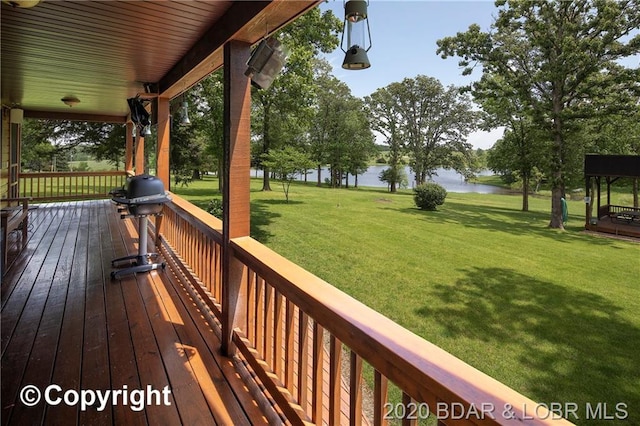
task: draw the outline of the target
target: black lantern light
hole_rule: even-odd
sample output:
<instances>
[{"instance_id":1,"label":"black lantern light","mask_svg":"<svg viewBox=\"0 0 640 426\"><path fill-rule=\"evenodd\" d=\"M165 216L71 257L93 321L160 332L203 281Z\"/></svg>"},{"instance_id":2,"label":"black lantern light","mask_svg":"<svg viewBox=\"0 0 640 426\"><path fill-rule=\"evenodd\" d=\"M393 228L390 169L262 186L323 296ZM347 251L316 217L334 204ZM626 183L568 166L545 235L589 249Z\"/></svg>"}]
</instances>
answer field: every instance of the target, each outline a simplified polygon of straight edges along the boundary
<instances>
[{"instance_id":1,"label":"black lantern light","mask_svg":"<svg viewBox=\"0 0 640 426\"><path fill-rule=\"evenodd\" d=\"M344 27L341 42L341 48L345 54L345 58L341 68L354 70L370 68L370 64L367 53L371 47L371 38L367 13L368 1L362 0L348 0L345 4L345 16ZM343 46L346 32L346 39L347 51Z\"/></svg>"}]
</instances>

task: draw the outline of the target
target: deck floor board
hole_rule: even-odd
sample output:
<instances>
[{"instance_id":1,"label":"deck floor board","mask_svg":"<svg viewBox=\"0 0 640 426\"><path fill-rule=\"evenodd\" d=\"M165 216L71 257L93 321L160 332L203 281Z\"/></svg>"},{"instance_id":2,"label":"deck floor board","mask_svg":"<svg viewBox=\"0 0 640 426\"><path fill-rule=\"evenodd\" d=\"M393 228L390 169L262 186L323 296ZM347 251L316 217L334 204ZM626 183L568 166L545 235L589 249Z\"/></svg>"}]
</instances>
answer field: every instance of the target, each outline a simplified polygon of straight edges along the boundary
<instances>
[{"instance_id":1,"label":"deck floor board","mask_svg":"<svg viewBox=\"0 0 640 426\"><path fill-rule=\"evenodd\" d=\"M111 259L136 252L138 240L135 222L129 219L121 221L110 201L84 201L41 205L31 211L29 239L24 249L15 255L2 283L2 425L25 424L125 424L129 425L158 424L264 424L266 419L253 408L245 409L239 401L252 401L248 390L233 369L231 360L219 355L219 338L207 325L197 307L167 270L127 276L117 282L110 279ZM53 396L63 396L66 391L125 389L129 391L149 388L161 391L168 385L170 405L149 405L140 411L132 410L133 402L110 405L100 412L96 402L82 411L79 405L47 405L42 401L30 408L19 400L21 388L31 383L42 391L50 384L60 385L61 392L53 392Z\"/></svg>"}]
</instances>

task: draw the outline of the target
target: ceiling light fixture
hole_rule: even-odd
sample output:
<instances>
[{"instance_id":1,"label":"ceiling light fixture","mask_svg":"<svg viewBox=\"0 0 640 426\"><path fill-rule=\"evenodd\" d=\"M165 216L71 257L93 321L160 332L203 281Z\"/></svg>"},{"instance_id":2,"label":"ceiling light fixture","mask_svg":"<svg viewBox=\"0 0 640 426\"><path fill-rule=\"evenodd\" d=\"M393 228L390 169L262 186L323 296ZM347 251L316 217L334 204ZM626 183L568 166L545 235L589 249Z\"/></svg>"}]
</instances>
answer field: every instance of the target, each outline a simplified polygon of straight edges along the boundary
<instances>
[{"instance_id":1,"label":"ceiling light fixture","mask_svg":"<svg viewBox=\"0 0 640 426\"><path fill-rule=\"evenodd\" d=\"M31 8L37 5L40 1L41 0L2 0L3 2L12 6L12 7L27 8Z\"/></svg>"},{"instance_id":2,"label":"ceiling light fixture","mask_svg":"<svg viewBox=\"0 0 640 426\"><path fill-rule=\"evenodd\" d=\"M61 99L62 102L70 107L72 107L80 103L80 101L77 97L73 96L66 96L62 98Z\"/></svg>"}]
</instances>

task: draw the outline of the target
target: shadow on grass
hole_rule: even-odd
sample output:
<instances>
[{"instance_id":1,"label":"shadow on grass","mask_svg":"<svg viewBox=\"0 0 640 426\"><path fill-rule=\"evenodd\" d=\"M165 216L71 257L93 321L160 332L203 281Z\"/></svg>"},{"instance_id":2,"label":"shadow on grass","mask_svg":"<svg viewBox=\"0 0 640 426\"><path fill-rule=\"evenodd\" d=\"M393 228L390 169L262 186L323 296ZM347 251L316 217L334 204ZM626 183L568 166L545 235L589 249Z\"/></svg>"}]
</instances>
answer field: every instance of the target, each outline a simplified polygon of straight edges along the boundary
<instances>
[{"instance_id":1,"label":"shadow on grass","mask_svg":"<svg viewBox=\"0 0 640 426\"><path fill-rule=\"evenodd\" d=\"M272 235L268 230L268 227L274 218L282 216L281 215L270 210L269 205L278 204L285 204L285 200L256 200L251 202L251 214L250 218L251 222L250 227L250 233L253 238L262 243L266 244Z\"/></svg>"},{"instance_id":2,"label":"shadow on grass","mask_svg":"<svg viewBox=\"0 0 640 426\"><path fill-rule=\"evenodd\" d=\"M547 238L551 238L558 241L568 242L575 241L576 233L582 231L583 227L570 225L565 227L565 232L548 228L549 218L549 213L531 211L525 212L511 208L470 204L462 204L463 208L457 209L452 204L439 207L437 211L423 211L416 208L406 208L399 211L417 216L426 221L434 223L443 223L496 232L506 232L514 234L531 233ZM613 245L614 240L599 238L589 238L588 242L598 245Z\"/></svg>"},{"instance_id":3,"label":"shadow on grass","mask_svg":"<svg viewBox=\"0 0 640 426\"><path fill-rule=\"evenodd\" d=\"M433 293L438 303L426 305L416 310L417 315L432 318L445 328L446 334L490 343L496 349L494 357L500 357L501 346L515 350L521 354L520 363L527 368L515 373L515 377L524 378L532 398L540 402L573 402L581 408L580 419L568 419L583 425L586 404L607 403L609 416L614 413L616 404L625 403L629 415L628 424L640 424L640 364L638 354L640 343L640 329L620 315L621 308L600 296L537 279L507 268L471 268L464 270L466 276L454 284L437 286ZM588 425L601 424L589 420Z\"/></svg>"}]
</instances>

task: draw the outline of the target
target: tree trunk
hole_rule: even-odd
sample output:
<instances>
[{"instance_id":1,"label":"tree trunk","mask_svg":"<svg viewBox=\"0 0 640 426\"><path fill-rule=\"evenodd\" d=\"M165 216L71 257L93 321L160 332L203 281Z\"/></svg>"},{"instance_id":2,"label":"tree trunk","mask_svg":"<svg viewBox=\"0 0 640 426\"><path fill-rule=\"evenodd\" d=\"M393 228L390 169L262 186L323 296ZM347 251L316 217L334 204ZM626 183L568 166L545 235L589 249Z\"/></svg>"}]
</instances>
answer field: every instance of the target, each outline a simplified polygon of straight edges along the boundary
<instances>
[{"instance_id":1,"label":"tree trunk","mask_svg":"<svg viewBox=\"0 0 640 426\"><path fill-rule=\"evenodd\" d=\"M552 96L554 118L553 116L553 129L554 139L553 143L552 174L552 188L551 219L548 227L559 229L564 229L562 217L562 204L561 200L564 194L563 157L563 124L560 116L562 111L561 83L555 81Z\"/></svg>"},{"instance_id":2,"label":"tree trunk","mask_svg":"<svg viewBox=\"0 0 640 426\"><path fill-rule=\"evenodd\" d=\"M528 202L529 194L529 184L530 180L529 176L525 174L523 177L523 189L522 193L523 197L522 202L522 211L525 212L529 211L529 206Z\"/></svg>"},{"instance_id":3,"label":"tree trunk","mask_svg":"<svg viewBox=\"0 0 640 426\"><path fill-rule=\"evenodd\" d=\"M193 169L192 172L192 180L201 180L201 174L199 170L197 169Z\"/></svg>"},{"instance_id":4,"label":"tree trunk","mask_svg":"<svg viewBox=\"0 0 640 426\"><path fill-rule=\"evenodd\" d=\"M270 150L269 120L269 107L265 106L263 122L263 154L268 154ZM271 191L270 182L270 172L268 167L263 167L263 184L262 191Z\"/></svg>"},{"instance_id":5,"label":"tree trunk","mask_svg":"<svg viewBox=\"0 0 640 426\"><path fill-rule=\"evenodd\" d=\"M639 177L638 179L637 177L633 179L633 199L634 207L637 208L639 207L639 199L638 195L639 191Z\"/></svg>"},{"instance_id":6,"label":"tree trunk","mask_svg":"<svg viewBox=\"0 0 640 426\"><path fill-rule=\"evenodd\" d=\"M318 165L317 174L317 185L319 188L322 184L321 179L321 172L322 168L321 165Z\"/></svg>"}]
</instances>

